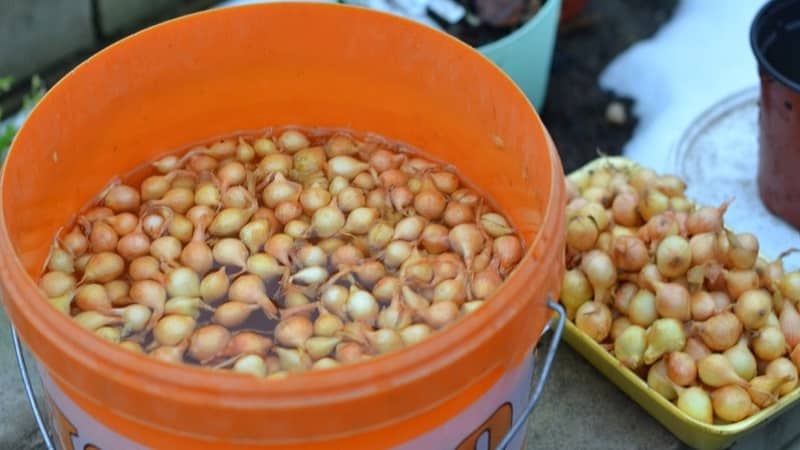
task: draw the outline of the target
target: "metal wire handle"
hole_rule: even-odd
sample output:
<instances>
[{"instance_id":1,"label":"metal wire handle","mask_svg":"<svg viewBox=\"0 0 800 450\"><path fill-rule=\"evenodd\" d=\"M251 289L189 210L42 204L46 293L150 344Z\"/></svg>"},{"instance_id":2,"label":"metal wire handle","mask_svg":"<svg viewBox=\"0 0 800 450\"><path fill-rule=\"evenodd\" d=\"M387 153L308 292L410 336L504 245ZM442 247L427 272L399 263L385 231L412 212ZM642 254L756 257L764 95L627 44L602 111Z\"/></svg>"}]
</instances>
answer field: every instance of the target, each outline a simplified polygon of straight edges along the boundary
<instances>
[{"instance_id":1,"label":"metal wire handle","mask_svg":"<svg viewBox=\"0 0 800 450\"><path fill-rule=\"evenodd\" d=\"M543 390L544 385L548 377L561 337L565 323L566 314L562 306L556 302L552 301L548 295L547 307L559 313L557 324L547 352L539 379L535 387L528 404L510 430L498 446L498 450L506 450L516 435L526 423L528 418L535 408ZM18 365L25 391L39 431L48 450L55 450L54 444L45 426L41 411L34 395L29 374L19 338L13 325L11 327L12 339ZM552 329L549 322L545 327L543 334Z\"/></svg>"},{"instance_id":2,"label":"metal wire handle","mask_svg":"<svg viewBox=\"0 0 800 450\"><path fill-rule=\"evenodd\" d=\"M35 398L28 371L24 355L22 350L20 341L15 329L12 324L11 329L12 339L19 371L22 379L27 398L32 410L39 431L48 450L56 450L44 424L44 420L41 414L39 406Z\"/></svg>"},{"instance_id":3,"label":"metal wire handle","mask_svg":"<svg viewBox=\"0 0 800 450\"><path fill-rule=\"evenodd\" d=\"M528 405L501 442L498 447L499 450L506 450L516 435L525 425L529 417L535 408L540 397L552 366L556 351L558 347L565 324L566 316L565 310L559 303L555 302L548 295L547 306L558 313L557 323L546 354L539 379L530 398ZM546 330L553 328L548 326Z\"/></svg>"}]
</instances>

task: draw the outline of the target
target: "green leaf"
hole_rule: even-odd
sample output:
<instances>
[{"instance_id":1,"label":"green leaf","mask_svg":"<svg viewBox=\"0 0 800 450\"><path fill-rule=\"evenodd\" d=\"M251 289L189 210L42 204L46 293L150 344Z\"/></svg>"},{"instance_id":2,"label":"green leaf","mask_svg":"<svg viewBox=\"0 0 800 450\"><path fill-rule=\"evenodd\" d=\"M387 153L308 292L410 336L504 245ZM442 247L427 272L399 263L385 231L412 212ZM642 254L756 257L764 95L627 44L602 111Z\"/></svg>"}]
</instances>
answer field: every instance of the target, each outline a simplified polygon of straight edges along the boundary
<instances>
[{"instance_id":1,"label":"green leaf","mask_svg":"<svg viewBox=\"0 0 800 450\"><path fill-rule=\"evenodd\" d=\"M31 80L31 85L30 90L23 98L23 104L22 108L26 110L31 109L43 96L46 90L43 83L42 79L38 75L34 75Z\"/></svg>"},{"instance_id":2,"label":"green leaf","mask_svg":"<svg viewBox=\"0 0 800 450\"><path fill-rule=\"evenodd\" d=\"M0 159L4 158L6 153L12 142L17 130L12 124L7 124L0 127Z\"/></svg>"},{"instance_id":3,"label":"green leaf","mask_svg":"<svg viewBox=\"0 0 800 450\"><path fill-rule=\"evenodd\" d=\"M5 77L0 77L0 92L6 92L10 90L12 86L14 79L12 76L3 76Z\"/></svg>"}]
</instances>

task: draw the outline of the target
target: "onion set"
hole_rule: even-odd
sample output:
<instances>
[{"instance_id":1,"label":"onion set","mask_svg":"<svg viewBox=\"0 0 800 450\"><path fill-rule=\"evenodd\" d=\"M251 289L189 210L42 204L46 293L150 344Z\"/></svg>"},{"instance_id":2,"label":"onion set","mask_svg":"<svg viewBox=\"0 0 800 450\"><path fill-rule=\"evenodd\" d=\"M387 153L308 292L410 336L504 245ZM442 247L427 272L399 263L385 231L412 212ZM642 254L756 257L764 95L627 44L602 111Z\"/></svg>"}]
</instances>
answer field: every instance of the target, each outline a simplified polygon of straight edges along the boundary
<instances>
[{"instance_id":1,"label":"onion set","mask_svg":"<svg viewBox=\"0 0 800 450\"><path fill-rule=\"evenodd\" d=\"M631 165L607 161L568 176L565 227L567 268L562 282L560 299L575 327L643 379L654 390L692 418L710 424L740 422L797 389L800 360L800 272L785 271L782 259L797 250L789 249L772 262L759 257L759 241L753 233L736 233L725 228L724 215L732 200L713 206L699 206L685 196L686 184L678 178Z\"/></svg>"},{"instance_id":2,"label":"onion set","mask_svg":"<svg viewBox=\"0 0 800 450\"><path fill-rule=\"evenodd\" d=\"M346 132L309 131L293 128L221 139L161 158L130 177L136 184L115 179L55 238L38 284L47 301L82 328L115 345L172 364L185 364L273 379L309 371L326 370L384 355L422 342L480 308L498 290L522 259L526 247L514 224L449 166L431 161L399 145L360 141ZM609 256L599 251L585 259L586 276L577 269L566 281L580 325L601 342L611 333L612 315L607 302L617 275ZM593 203L573 221L570 242L589 251L613 218L600 203ZM643 259L644 243L618 241L618 255L634 268ZM630 199L618 201L618 215L632 222ZM753 245L742 238L741 252Z\"/></svg>"}]
</instances>

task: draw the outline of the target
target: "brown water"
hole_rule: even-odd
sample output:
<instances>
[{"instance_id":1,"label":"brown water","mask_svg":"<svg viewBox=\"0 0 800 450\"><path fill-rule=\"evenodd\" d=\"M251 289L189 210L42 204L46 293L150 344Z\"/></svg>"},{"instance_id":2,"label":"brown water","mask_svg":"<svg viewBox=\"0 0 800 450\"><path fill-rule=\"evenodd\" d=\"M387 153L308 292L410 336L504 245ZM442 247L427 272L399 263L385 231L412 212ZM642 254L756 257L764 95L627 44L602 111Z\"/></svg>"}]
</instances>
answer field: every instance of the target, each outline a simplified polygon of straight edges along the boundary
<instances>
[{"instance_id":1,"label":"brown water","mask_svg":"<svg viewBox=\"0 0 800 450\"><path fill-rule=\"evenodd\" d=\"M470 188L483 198L487 207L485 212L498 211L497 203L456 171L453 166L430 157L423 152L405 144L391 141L373 134L352 132L348 130L313 128L283 127L233 133L223 137L218 137L200 144L195 144L164 153L161 157L169 155L181 156L222 139L233 139L244 138L252 143L257 138L278 136L281 132L289 128L303 132L310 140L310 147L324 145L333 135L348 135L363 143L363 154L367 155L376 148L382 148L416 157L423 158L441 165L437 170L446 170L458 175L462 188ZM270 319L259 310L255 310L244 323L229 330L233 333L244 330L252 331L271 337L278 322ZM285 300L288 286L281 284L279 279L265 281L266 293L280 309L286 307ZM138 188L145 178L157 173L149 162L120 177L125 183ZM381 258L379 253L371 252L359 238L351 235L342 234L335 236L361 249L367 258ZM152 334L147 328L145 331L125 338L139 343L147 350L157 347ZM373 286L356 276L342 276L335 283L348 288L354 284L360 288L371 291ZM210 323L213 312L202 309L197 319L198 327ZM308 236L296 241L296 248L303 244L317 245L322 239L312 236ZM226 272L232 280L241 272L238 268L226 267ZM316 289L312 287L308 296L309 302L316 302L318 293ZM260 157L256 156L251 163L245 164L249 171L257 165ZM327 269L329 274L336 274L338 269L332 265L329 258ZM264 207L260 193L254 193L260 207ZM84 210L100 205L100 201L92 201ZM196 364L200 363L186 355L183 361ZM313 310L309 316L312 321L319 315L318 311ZM81 312L73 303L71 314L75 315ZM126 271L121 278L131 283L132 281ZM225 302L227 297L211 304L215 307ZM205 241L212 247L214 238L207 236ZM209 273L219 269L220 265L216 263ZM418 293L429 295L430 287ZM292 270L293 274L299 268L295 266ZM283 232L282 226L276 232ZM390 275L400 276L390 271ZM419 248L416 242L415 247Z\"/></svg>"}]
</instances>

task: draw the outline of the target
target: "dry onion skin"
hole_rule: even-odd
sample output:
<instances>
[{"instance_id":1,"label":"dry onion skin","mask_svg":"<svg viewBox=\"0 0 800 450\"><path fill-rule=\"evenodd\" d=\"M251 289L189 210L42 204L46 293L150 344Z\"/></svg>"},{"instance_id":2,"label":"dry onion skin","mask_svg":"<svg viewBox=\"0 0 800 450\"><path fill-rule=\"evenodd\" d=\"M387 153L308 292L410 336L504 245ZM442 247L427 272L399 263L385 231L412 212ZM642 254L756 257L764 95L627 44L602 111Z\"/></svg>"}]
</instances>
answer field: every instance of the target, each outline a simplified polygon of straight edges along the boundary
<instances>
[{"instance_id":1,"label":"dry onion skin","mask_svg":"<svg viewBox=\"0 0 800 450\"><path fill-rule=\"evenodd\" d=\"M56 237L38 286L51 304L85 329L124 348L164 361L275 379L312 370L325 370L365 360L422 342L487 302L521 261L526 246L508 218L451 167L428 159L408 148L371 135L363 140L343 131L277 129L258 136L238 136L195 146L184 152L159 158L132 178L142 182L130 185L116 179Z\"/></svg>"},{"instance_id":2,"label":"dry onion skin","mask_svg":"<svg viewBox=\"0 0 800 450\"><path fill-rule=\"evenodd\" d=\"M741 421L797 389L800 363L800 272L785 272L782 259L797 250L789 250L771 262L759 257L759 242L753 234L732 232L724 227L724 214L731 201L715 206L698 206L684 196L685 184L678 177L661 175L645 168L609 162L567 177L569 199L566 209L566 251L567 269L560 296L571 322L690 417L703 422L722 424Z\"/></svg>"}]
</instances>

